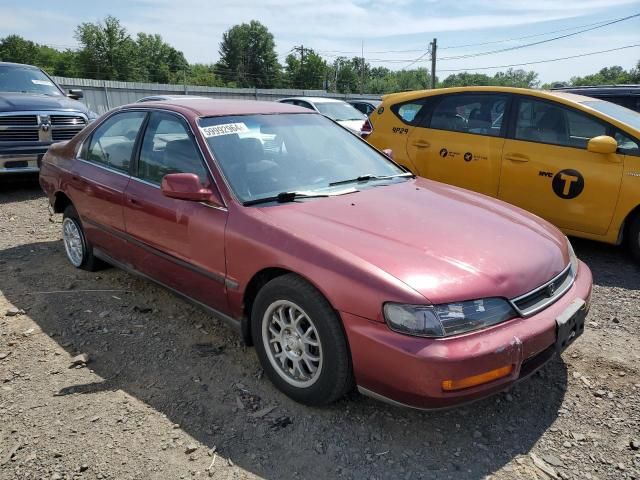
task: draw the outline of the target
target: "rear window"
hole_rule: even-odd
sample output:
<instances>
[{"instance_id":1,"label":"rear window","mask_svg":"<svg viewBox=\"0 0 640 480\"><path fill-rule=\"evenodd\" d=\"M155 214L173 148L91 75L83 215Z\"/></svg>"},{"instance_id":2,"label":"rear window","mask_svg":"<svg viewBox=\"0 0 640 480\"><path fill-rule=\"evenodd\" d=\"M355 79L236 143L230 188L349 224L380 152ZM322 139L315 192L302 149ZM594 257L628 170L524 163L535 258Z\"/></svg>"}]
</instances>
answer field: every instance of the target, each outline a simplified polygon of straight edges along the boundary
<instances>
[{"instance_id":1,"label":"rear window","mask_svg":"<svg viewBox=\"0 0 640 480\"><path fill-rule=\"evenodd\" d=\"M404 122L410 124L414 124L416 121L426 102L423 98L416 100L391 106L392 112Z\"/></svg>"}]
</instances>

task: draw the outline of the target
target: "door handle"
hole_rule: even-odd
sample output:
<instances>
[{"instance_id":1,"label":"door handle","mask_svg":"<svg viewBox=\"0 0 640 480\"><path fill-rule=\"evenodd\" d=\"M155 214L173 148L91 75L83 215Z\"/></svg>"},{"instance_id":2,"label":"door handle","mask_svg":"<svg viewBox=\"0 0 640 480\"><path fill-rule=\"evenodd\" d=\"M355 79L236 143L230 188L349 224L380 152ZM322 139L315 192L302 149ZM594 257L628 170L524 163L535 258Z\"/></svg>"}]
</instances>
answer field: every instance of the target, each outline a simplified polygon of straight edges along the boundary
<instances>
[{"instance_id":1,"label":"door handle","mask_svg":"<svg viewBox=\"0 0 640 480\"><path fill-rule=\"evenodd\" d=\"M418 148L426 148L430 147L431 144L430 143L426 141L421 140L413 143L413 147L414 146Z\"/></svg>"},{"instance_id":2,"label":"door handle","mask_svg":"<svg viewBox=\"0 0 640 480\"><path fill-rule=\"evenodd\" d=\"M516 153L508 153L504 155L504 158L513 162L527 162L531 159L527 156L522 154Z\"/></svg>"},{"instance_id":3,"label":"door handle","mask_svg":"<svg viewBox=\"0 0 640 480\"><path fill-rule=\"evenodd\" d=\"M142 209L144 206L142 202L137 199L133 197L127 197L127 201L131 206L131 208L138 209Z\"/></svg>"}]
</instances>

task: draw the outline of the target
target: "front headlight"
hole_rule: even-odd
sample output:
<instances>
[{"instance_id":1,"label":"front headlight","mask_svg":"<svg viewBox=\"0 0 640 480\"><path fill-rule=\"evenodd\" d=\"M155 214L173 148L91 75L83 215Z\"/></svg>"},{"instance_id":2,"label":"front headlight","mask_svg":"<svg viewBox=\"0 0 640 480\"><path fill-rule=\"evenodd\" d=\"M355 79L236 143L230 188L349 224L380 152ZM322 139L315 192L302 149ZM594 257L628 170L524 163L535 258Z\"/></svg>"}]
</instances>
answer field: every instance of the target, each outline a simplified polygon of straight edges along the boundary
<instances>
[{"instance_id":1,"label":"front headlight","mask_svg":"<svg viewBox=\"0 0 640 480\"><path fill-rule=\"evenodd\" d=\"M571 243L567 237L567 245L569 253L571 269L574 275L577 273L578 267L578 259L571 244Z\"/></svg>"},{"instance_id":2,"label":"front headlight","mask_svg":"<svg viewBox=\"0 0 640 480\"><path fill-rule=\"evenodd\" d=\"M477 300L437 305L429 306L386 303L383 309L385 319L390 328L398 332L416 336L431 337L446 337L469 332L497 324L516 317L517 314L509 302L502 298L487 298Z\"/></svg>"}]
</instances>

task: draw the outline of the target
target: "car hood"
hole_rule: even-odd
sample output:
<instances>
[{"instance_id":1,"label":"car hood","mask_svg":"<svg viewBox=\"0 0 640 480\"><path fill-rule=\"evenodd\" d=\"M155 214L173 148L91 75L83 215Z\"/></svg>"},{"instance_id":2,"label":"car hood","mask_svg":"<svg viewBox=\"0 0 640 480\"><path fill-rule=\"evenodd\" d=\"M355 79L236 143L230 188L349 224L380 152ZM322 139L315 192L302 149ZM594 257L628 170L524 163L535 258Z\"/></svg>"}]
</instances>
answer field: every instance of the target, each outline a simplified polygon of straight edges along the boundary
<instances>
[{"instance_id":1,"label":"car hood","mask_svg":"<svg viewBox=\"0 0 640 480\"><path fill-rule=\"evenodd\" d=\"M9 92L0 92L0 112L27 111L35 111L39 110L46 111L50 110L55 111L61 110L79 112L87 114L89 110L82 103L64 96L50 96L38 94L17 93Z\"/></svg>"},{"instance_id":2,"label":"car hood","mask_svg":"<svg viewBox=\"0 0 640 480\"><path fill-rule=\"evenodd\" d=\"M356 193L293 203L260 209L275 224L290 234L303 237L320 248L330 248L333 255L354 256L391 274L421 294L433 304L489 297L513 298L538 287L562 271L569 263L567 240L559 230L540 218L500 201L462 189L419 178L392 184L375 186Z\"/></svg>"}]
</instances>

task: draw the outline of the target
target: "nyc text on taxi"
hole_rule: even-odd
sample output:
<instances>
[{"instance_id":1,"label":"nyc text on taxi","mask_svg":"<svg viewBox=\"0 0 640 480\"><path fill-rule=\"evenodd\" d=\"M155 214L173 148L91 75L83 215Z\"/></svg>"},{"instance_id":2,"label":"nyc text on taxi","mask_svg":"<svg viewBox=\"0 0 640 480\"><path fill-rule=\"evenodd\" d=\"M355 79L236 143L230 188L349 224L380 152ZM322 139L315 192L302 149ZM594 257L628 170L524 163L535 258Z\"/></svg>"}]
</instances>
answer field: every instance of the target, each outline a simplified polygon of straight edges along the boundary
<instances>
[{"instance_id":1,"label":"nyc text on taxi","mask_svg":"<svg viewBox=\"0 0 640 480\"><path fill-rule=\"evenodd\" d=\"M371 119L374 128L367 140L380 149L392 148L395 160L418 175L496 197L541 216L571 235L616 244L626 240L635 256L640 260L640 114L615 104L592 98L566 93L502 87L463 87L387 95Z\"/></svg>"},{"instance_id":2,"label":"nyc text on taxi","mask_svg":"<svg viewBox=\"0 0 640 480\"><path fill-rule=\"evenodd\" d=\"M577 259L566 237L549 223L518 208L466 190L412 176L360 138L317 112L281 103L201 99L138 103L110 112L66 144L54 144L43 159L40 182L56 212L64 213L62 228L66 256L75 267L91 270L102 260L162 284L239 328L247 341L252 341L266 374L279 389L300 402L320 405L337 399L356 384L365 393L415 407L443 407L474 400L502 390L533 373L582 334L593 282L589 268Z\"/></svg>"}]
</instances>

